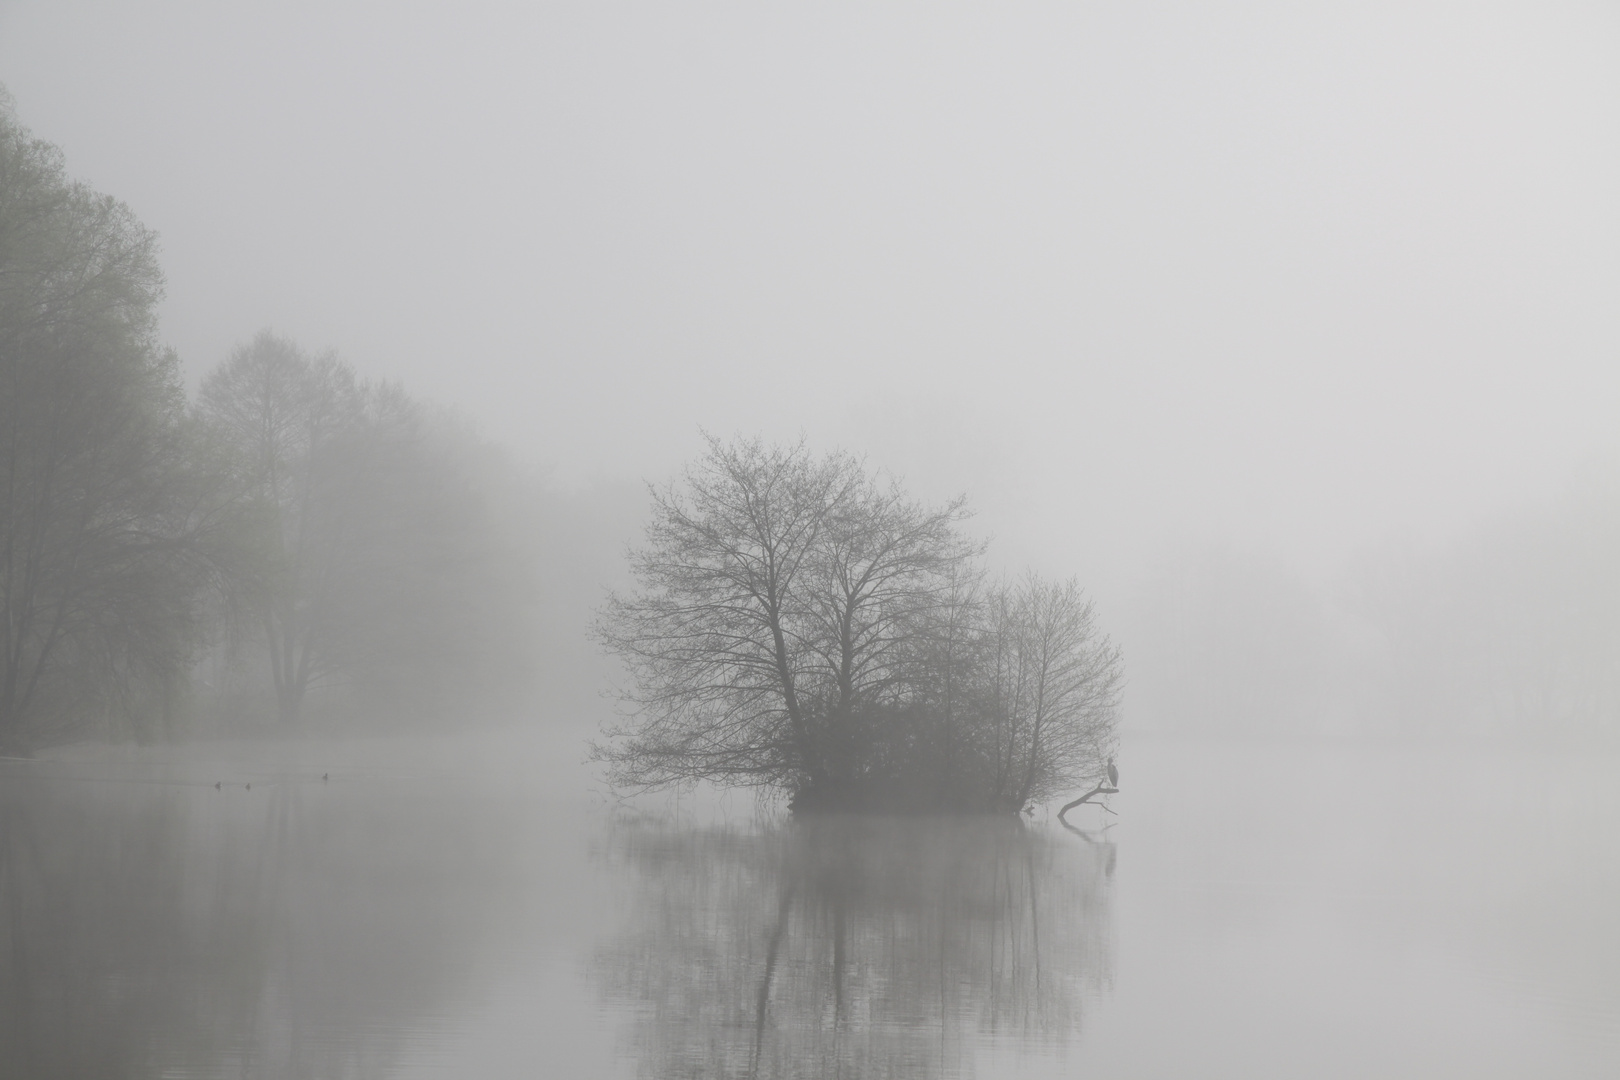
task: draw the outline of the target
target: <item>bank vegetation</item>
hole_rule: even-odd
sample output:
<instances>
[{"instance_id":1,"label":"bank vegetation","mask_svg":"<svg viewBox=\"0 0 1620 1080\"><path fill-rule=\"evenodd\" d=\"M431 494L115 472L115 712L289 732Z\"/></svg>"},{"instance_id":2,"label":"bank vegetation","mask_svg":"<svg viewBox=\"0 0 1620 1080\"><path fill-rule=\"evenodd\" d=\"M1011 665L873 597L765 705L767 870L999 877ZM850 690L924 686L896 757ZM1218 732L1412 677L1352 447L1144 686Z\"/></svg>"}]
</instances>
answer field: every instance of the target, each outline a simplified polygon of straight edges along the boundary
<instances>
[{"instance_id":1,"label":"bank vegetation","mask_svg":"<svg viewBox=\"0 0 1620 1080\"><path fill-rule=\"evenodd\" d=\"M47 745L89 737L156 739L211 729L299 728L315 700L326 715L432 718L516 706L530 689L536 612L536 489L527 475L453 416L413 399L398 385L368 381L334 355L314 356L267 330L249 339L204 379L198 400L188 400L176 355L159 341L156 313L164 289L156 236L123 204L68 177L60 151L23 129L0 98L0 754L27 754Z\"/></svg>"}]
</instances>

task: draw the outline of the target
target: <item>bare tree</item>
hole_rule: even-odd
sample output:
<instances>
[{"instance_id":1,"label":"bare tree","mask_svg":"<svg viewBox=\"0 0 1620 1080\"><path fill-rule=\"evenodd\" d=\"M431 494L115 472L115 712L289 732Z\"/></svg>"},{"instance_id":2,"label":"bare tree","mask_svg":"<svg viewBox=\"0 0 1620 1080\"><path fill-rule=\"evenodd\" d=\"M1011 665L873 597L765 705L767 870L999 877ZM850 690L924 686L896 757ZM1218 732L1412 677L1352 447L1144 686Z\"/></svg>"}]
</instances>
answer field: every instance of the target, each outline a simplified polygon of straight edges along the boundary
<instances>
[{"instance_id":1,"label":"bare tree","mask_svg":"<svg viewBox=\"0 0 1620 1080\"><path fill-rule=\"evenodd\" d=\"M598 638L626 661L633 680L624 695L631 723L613 733L620 738L597 749L618 784L643 788L699 778L758 785L824 781L829 765L815 736L813 706L800 691L813 677L816 638L808 588L828 526L829 507L848 498L861 479L854 463L843 456L816 461L803 446L771 448L756 440L727 445L710 438L708 454L685 474L683 486L652 491L653 512L643 547L631 553L631 568L641 588L632 595L611 595L595 627Z\"/></svg>"},{"instance_id":2,"label":"bare tree","mask_svg":"<svg viewBox=\"0 0 1620 1080\"><path fill-rule=\"evenodd\" d=\"M806 641L815 657L809 685L817 734L828 768L827 782L840 786L858 784L874 759L873 751L884 735L879 717L911 702L921 674L920 661L943 616L947 616L958 572L979 550L957 533L966 501L959 497L941 507L926 507L909 499L896 483L884 485L859 472L840 488L841 498L829 504L805 590L805 607L811 615Z\"/></svg>"},{"instance_id":3,"label":"bare tree","mask_svg":"<svg viewBox=\"0 0 1620 1080\"><path fill-rule=\"evenodd\" d=\"M973 560L982 548L962 537L963 502L924 507L847 455L710 439L708 454L675 486L653 492L653 519L631 561L638 589L611 596L597 623L597 638L627 663L626 718L596 750L616 784L634 789L697 780L778 787L794 793L796 806L911 806L1014 809L1100 770L1112 742L1120 679L1119 652L1096 630L1093 609L1073 583L1054 587L1031 576L1015 589L984 590Z\"/></svg>"},{"instance_id":4,"label":"bare tree","mask_svg":"<svg viewBox=\"0 0 1620 1080\"><path fill-rule=\"evenodd\" d=\"M1015 585L998 587L989 602L991 642L985 731L993 737L995 799L1015 808L1100 779L1116 745L1114 721L1123 685L1121 650L1097 629L1094 607L1073 579L1058 584L1029 573Z\"/></svg>"}]
</instances>

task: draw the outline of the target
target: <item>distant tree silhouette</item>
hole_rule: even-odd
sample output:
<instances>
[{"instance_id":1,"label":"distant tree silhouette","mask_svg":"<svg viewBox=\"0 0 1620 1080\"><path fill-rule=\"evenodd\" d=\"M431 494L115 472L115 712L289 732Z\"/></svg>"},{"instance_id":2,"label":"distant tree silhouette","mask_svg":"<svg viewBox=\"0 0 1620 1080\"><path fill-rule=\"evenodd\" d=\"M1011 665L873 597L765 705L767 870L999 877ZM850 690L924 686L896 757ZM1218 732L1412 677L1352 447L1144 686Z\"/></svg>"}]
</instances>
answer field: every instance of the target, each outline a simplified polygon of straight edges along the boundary
<instances>
[{"instance_id":1,"label":"distant tree silhouette","mask_svg":"<svg viewBox=\"0 0 1620 1080\"><path fill-rule=\"evenodd\" d=\"M243 542L225 582L226 609L265 650L280 718L297 721L311 687L335 677L396 707L420 706L421 698L487 689L489 678L510 678L516 665L499 663L532 636L523 620L534 595L530 561L494 519L473 440L389 383L370 384L332 355L311 357L287 340L264 330L204 379L198 412L230 452Z\"/></svg>"}]
</instances>

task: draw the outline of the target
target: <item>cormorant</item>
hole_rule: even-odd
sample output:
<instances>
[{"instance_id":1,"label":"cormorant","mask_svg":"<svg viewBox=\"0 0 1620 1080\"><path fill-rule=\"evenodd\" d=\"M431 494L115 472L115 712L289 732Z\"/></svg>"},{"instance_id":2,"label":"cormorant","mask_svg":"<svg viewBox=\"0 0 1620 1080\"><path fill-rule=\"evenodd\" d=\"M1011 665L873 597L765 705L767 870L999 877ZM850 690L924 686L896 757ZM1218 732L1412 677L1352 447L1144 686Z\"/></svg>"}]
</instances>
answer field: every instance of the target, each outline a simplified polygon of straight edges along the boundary
<instances>
[{"instance_id":1,"label":"cormorant","mask_svg":"<svg viewBox=\"0 0 1620 1080\"><path fill-rule=\"evenodd\" d=\"M1111 757L1107 764L1107 775L1109 780L1110 786L1118 788L1118 771Z\"/></svg>"}]
</instances>

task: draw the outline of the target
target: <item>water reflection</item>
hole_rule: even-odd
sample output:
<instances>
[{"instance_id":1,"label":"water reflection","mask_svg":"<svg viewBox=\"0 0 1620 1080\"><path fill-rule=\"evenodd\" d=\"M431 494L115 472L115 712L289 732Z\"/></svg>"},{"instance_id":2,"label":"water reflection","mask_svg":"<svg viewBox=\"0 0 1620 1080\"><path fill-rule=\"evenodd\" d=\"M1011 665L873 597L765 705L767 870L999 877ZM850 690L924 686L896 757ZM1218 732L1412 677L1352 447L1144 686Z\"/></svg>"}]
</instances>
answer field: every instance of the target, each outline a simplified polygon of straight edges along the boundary
<instances>
[{"instance_id":1,"label":"water reflection","mask_svg":"<svg viewBox=\"0 0 1620 1080\"><path fill-rule=\"evenodd\" d=\"M0 794L0 1075L23 1077L374 1077L392 1074L460 992L499 864L490 855L503 841L486 818L470 844L466 808L447 798L388 798L270 777L216 791L211 784L146 778L93 779L7 775Z\"/></svg>"},{"instance_id":2,"label":"water reflection","mask_svg":"<svg viewBox=\"0 0 1620 1080\"><path fill-rule=\"evenodd\" d=\"M752 821L729 827L692 824L724 804L641 821L618 817L601 801L556 799L566 749L513 741L251 747L66 762L0 763L0 1078L255 1077L279 1080L662 1076L1073 1076L1078 1062L1100 1076L1612 1076L1619 1049L1620 879L1620 758L1420 755L1158 743L1136 749L1131 813L1107 833L1001 820ZM1232 788L1230 776L1265 775L1264 787Z\"/></svg>"},{"instance_id":3,"label":"water reflection","mask_svg":"<svg viewBox=\"0 0 1620 1080\"><path fill-rule=\"evenodd\" d=\"M658 821L627 822L613 833L604 857L623 863L614 876L632 882L623 934L596 958L607 996L632 1006L630 1057L647 1077L897 1077L971 1074L976 1048L999 1037L1056 1047L1078 1034L1085 1001L1111 984L1110 888L1115 845L1093 835L1069 836L1001 818L856 818L834 816L700 830Z\"/></svg>"}]
</instances>

